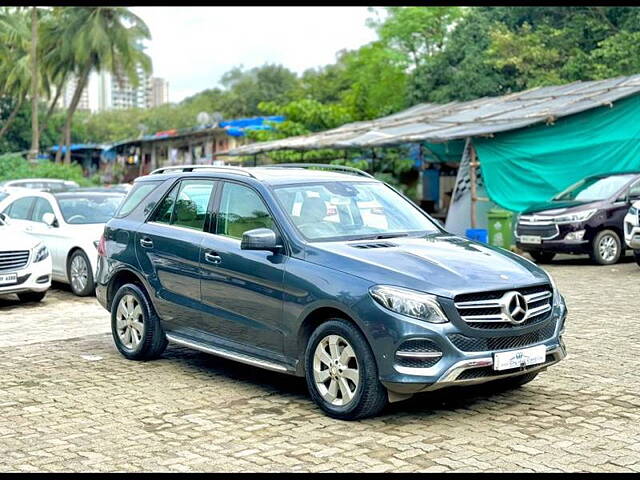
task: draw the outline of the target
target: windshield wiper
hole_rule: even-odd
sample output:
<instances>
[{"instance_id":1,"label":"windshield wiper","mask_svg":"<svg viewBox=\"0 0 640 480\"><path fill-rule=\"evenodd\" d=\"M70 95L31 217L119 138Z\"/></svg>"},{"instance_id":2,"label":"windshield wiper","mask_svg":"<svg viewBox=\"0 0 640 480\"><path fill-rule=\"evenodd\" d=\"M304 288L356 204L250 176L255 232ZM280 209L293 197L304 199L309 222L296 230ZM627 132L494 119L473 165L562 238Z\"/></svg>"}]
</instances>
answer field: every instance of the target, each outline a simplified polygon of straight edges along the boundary
<instances>
[{"instance_id":1,"label":"windshield wiper","mask_svg":"<svg viewBox=\"0 0 640 480\"><path fill-rule=\"evenodd\" d=\"M406 233L390 233L388 234L378 234L376 235L359 237L352 240L377 240L393 238L400 237L405 237L409 235Z\"/></svg>"}]
</instances>

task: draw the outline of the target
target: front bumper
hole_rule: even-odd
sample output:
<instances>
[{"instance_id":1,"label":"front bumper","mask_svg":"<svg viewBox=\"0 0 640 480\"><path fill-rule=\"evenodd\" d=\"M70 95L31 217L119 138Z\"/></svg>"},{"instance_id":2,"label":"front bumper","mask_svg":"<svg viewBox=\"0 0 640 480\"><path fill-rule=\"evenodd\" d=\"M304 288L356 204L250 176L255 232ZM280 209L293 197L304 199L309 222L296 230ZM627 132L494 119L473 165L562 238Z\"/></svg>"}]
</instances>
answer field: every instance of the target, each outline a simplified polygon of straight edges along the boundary
<instances>
[{"instance_id":1,"label":"front bumper","mask_svg":"<svg viewBox=\"0 0 640 480\"><path fill-rule=\"evenodd\" d=\"M567 311L563 303L554 307L546 319L529 326L498 334L494 331L480 331L464 326L464 322L458 318L443 324L431 324L406 318L380 308L372 308L364 329L374 334L369 338L377 361L380 380L389 391L401 395L405 395L459 385L478 384L541 370L562 360L567 354L562 338ZM397 352L406 341L426 340L436 345L442 354L434 364L425 368L412 368L398 365ZM494 353L524 349L540 345L546 346L546 358L544 363L516 369L499 371L493 369ZM469 348L453 340L457 336L471 340L486 341L487 346L497 340L508 348L495 349ZM450 320L456 315L453 305L442 304ZM508 345L514 339L513 346ZM387 318L381 319L381 314Z\"/></svg>"},{"instance_id":2,"label":"front bumper","mask_svg":"<svg viewBox=\"0 0 640 480\"><path fill-rule=\"evenodd\" d=\"M625 220L625 226L624 224L625 234L625 242L630 249L636 250L640 250L640 226L636 225L635 226L629 222Z\"/></svg>"},{"instance_id":3,"label":"front bumper","mask_svg":"<svg viewBox=\"0 0 640 480\"><path fill-rule=\"evenodd\" d=\"M553 224L543 223L539 225L535 224L524 224L518 223L514 231L514 237L516 245L519 249L527 252L534 251L575 254L580 254L589 253L590 249L590 240L593 233L584 222L575 222L577 223L557 224ZM522 241L524 235L535 236L539 236L541 240L540 243L527 243ZM583 238L579 240L565 239L569 233L584 231Z\"/></svg>"},{"instance_id":4,"label":"front bumper","mask_svg":"<svg viewBox=\"0 0 640 480\"><path fill-rule=\"evenodd\" d=\"M0 286L0 295L13 294L28 292L42 292L50 289L52 278L52 265L50 254L46 259L36 263L30 262L23 268L17 271L16 270L18 282L16 284Z\"/></svg>"}]
</instances>

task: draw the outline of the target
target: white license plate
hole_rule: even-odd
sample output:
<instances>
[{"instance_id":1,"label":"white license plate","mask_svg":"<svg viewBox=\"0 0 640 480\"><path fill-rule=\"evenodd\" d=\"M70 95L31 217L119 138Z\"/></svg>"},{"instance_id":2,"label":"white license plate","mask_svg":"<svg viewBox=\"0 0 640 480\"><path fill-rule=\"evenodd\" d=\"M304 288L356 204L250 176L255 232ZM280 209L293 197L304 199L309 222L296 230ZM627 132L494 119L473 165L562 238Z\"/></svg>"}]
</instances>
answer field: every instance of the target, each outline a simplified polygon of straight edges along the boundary
<instances>
[{"instance_id":1,"label":"white license plate","mask_svg":"<svg viewBox=\"0 0 640 480\"><path fill-rule=\"evenodd\" d=\"M520 237L520 239L521 243L536 244L541 244L542 240L540 236L524 235Z\"/></svg>"},{"instance_id":2,"label":"white license plate","mask_svg":"<svg viewBox=\"0 0 640 480\"><path fill-rule=\"evenodd\" d=\"M0 285L8 285L17 283L17 273L11 273L7 274L0 274Z\"/></svg>"},{"instance_id":3,"label":"white license plate","mask_svg":"<svg viewBox=\"0 0 640 480\"><path fill-rule=\"evenodd\" d=\"M493 366L494 370L506 370L544 363L546 358L546 346L544 345L537 346L525 349L496 353L494 355L494 362Z\"/></svg>"}]
</instances>

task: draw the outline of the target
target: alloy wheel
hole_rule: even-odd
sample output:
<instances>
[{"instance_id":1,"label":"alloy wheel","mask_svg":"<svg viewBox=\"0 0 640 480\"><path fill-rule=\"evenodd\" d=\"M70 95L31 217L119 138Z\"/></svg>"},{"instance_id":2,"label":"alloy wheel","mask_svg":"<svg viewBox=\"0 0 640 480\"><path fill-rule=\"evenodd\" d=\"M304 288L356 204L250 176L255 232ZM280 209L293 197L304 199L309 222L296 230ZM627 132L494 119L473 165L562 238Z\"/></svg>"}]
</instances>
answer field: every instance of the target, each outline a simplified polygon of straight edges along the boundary
<instances>
[{"instance_id":1,"label":"alloy wheel","mask_svg":"<svg viewBox=\"0 0 640 480\"><path fill-rule=\"evenodd\" d=\"M353 348L344 338L338 335L328 335L319 342L315 350L313 360L313 375L316 387L323 399L334 406L345 406L355 398L359 385L360 375L358 361Z\"/></svg>"},{"instance_id":2,"label":"alloy wheel","mask_svg":"<svg viewBox=\"0 0 640 480\"><path fill-rule=\"evenodd\" d=\"M118 305L116 313L116 328L118 336L122 344L127 348L132 350L136 349L139 344L142 340L144 333L144 321L142 309L138 301L133 295L127 294L122 297Z\"/></svg>"},{"instance_id":3,"label":"alloy wheel","mask_svg":"<svg viewBox=\"0 0 640 480\"><path fill-rule=\"evenodd\" d=\"M616 240L610 235L604 235L600 240L598 245L599 253L601 257L604 261L609 262L613 260L616 256L618 252L618 248Z\"/></svg>"},{"instance_id":4,"label":"alloy wheel","mask_svg":"<svg viewBox=\"0 0 640 480\"><path fill-rule=\"evenodd\" d=\"M70 271L71 281L72 286L75 292L82 292L86 287L88 280L88 267L84 258L80 255L76 255L73 259L71 265Z\"/></svg>"}]
</instances>

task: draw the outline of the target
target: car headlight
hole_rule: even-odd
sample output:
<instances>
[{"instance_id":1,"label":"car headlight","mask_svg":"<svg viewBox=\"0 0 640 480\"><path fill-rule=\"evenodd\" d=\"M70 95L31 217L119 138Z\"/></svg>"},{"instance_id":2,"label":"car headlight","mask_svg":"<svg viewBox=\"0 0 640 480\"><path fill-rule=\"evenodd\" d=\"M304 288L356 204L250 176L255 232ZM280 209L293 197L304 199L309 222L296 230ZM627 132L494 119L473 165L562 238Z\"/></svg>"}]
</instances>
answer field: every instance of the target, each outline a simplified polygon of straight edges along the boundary
<instances>
[{"instance_id":1,"label":"car headlight","mask_svg":"<svg viewBox=\"0 0 640 480\"><path fill-rule=\"evenodd\" d=\"M392 311L403 315L432 323L444 323L448 321L446 316L443 312L435 296L417 291L399 287L380 285L369 288L370 294L375 301L384 307Z\"/></svg>"},{"instance_id":2,"label":"car headlight","mask_svg":"<svg viewBox=\"0 0 640 480\"><path fill-rule=\"evenodd\" d=\"M632 206L629 209L628 214L631 215L636 215L638 213L638 209Z\"/></svg>"},{"instance_id":3,"label":"car headlight","mask_svg":"<svg viewBox=\"0 0 640 480\"><path fill-rule=\"evenodd\" d=\"M553 307L556 307L561 305L563 306L565 305L564 298L559 291L555 282L551 274L547 272L545 272L547 275L549 279L550 283L552 287L553 301Z\"/></svg>"},{"instance_id":4,"label":"car headlight","mask_svg":"<svg viewBox=\"0 0 640 480\"><path fill-rule=\"evenodd\" d=\"M41 261L45 259L49 256L49 251L45 245L40 244L38 247L37 245L35 250L36 252L34 259L34 263L40 262Z\"/></svg>"},{"instance_id":5,"label":"car headlight","mask_svg":"<svg viewBox=\"0 0 640 480\"><path fill-rule=\"evenodd\" d=\"M591 209L569 214L550 217L549 216L549 220L553 222L558 224L565 223L573 223L582 222L587 220L593 216L597 211L597 209Z\"/></svg>"}]
</instances>

